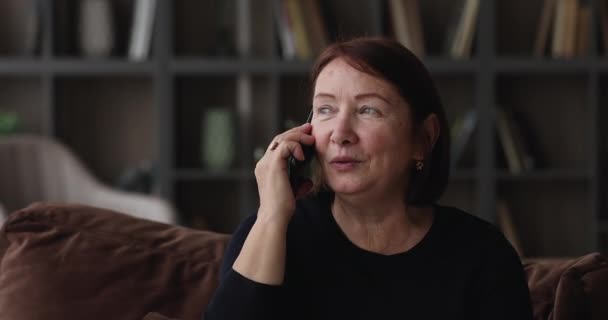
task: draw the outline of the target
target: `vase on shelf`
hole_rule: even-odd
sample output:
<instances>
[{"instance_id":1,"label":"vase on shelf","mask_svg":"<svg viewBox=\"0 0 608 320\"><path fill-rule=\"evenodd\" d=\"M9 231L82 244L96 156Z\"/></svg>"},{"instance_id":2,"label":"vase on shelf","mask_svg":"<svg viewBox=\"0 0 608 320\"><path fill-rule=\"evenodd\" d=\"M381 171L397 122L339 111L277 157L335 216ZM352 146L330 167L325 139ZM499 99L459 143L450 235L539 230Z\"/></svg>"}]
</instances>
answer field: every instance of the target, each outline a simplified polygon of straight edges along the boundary
<instances>
[{"instance_id":1,"label":"vase on shelf","mask_svg":"<svg viewBox=\"0 0 608 320\"><path fill-rule=\"evenodd\" d=\"M235 130L234 117L233 113L230 109L221 107L206 108L203 114L202 121L202 159L206 169L215 171L220 170L225 170L231 167L234 160L236 151Z\"/></svg>"},{"instance_id":2,"label":"vase on shelf","mask_svg":"<svg viewBox=\"0 0 608 320\"><path fill-rule=\"evenodd\" d=\"M82 0L79 5L79 43L81 52L84 56L92 58L105 58L111 55L112 50L114 46L114 21L111 3L109 0Z\"/></svg>"}]
</instances>

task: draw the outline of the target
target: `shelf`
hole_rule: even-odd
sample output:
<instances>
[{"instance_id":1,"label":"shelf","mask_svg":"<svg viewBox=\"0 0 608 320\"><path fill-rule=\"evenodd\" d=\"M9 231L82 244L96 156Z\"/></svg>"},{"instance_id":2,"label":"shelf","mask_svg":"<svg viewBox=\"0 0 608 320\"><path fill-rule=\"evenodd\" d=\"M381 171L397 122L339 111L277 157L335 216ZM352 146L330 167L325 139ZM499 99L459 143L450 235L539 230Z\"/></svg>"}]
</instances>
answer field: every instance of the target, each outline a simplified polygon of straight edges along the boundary
<instances>
[{"instance_id":1,"label":"shelf","mask_svg":"<svg viewBox=\"0 0 608 320\"><path fill-rule=\"evenodd\" d=\"M83 74L87 75L92 74L96 75L103 74L127 74L131 75L140 74L151 74L155 68L155 64L149 61L143 62L136 62L120 59L103 60L77 59L61 59L53 61L50 65L52 71L59 74L66 75L70 74L79 75Z\"/></svg>"},{"instance_id":2,"label":"shelf","mask_svg":"<svg viewBox=\"0 0 608 320\"><path fill-rule=\"evenodd\" d=\"M538 73L549 74L572 73L584 73L603 65L608 68L608 64L601 64L595 63L588 59L583 58L571 59L552 59L548 58L544 59L536 59L531 57L529 58L497 58L494 62L494 67L498 72L507 73Z\"/></svg>"},{"instance_id":3,"label":"shelf","mask_svg":"<svg viewBox=\"0 0 608 320\"><path fill-rule=\"evenodd\" d=\"M251 73L274 74L282 73L307 74L312 67L312 62L306 61L282 61L262 59L219 59L197 58L180 58L170 62L170 68L174 73L181 74L228 74Z\"/></svg>"},{"instance_id":4,"label":"shelf","mask_svg":"<svg viewBox=\"0 0 608 320\"><path fill-rule=\"evenodd\" d=\"M297 61L262 59L239 59L221 58L217 59L203 58L177 58L170 63L170 68L174 73L181 74L227 74L248 73L271 74L285 74L308 75L313 67L313 61ZM445 58L426 58L424 63L432 73L474 73L478 68L478 62L475 60L465 60L461 61Z\"/></svg>"},{"instance_id":5,"label":"shelf","mask_svg":"<svg viewBox=\"0 0 608 320\"><path fill-rule=\"evenodd\" d=\"M38 74L42 72L48 72L63 75L119 75L126 74L130 75L141 74L151 74L155 68L155 64L149 61L143 62L133 62L126 60L118 59L104 60L70 59L39 60L33 59L0 59L0 74Z\"/></svg>"},{"instance_id":6,"label":"shelf","mask_svg":"<svg viewBox=\"0 0 608 320\"><path fill-rule=\"evenodd\" d=\"M496 179L504 181L552 181L556 180L565 181L584 181L591 178L587 172L583 170L537 170L529 172L524 172L520 174L514 174L504 170L496 172Z\"/></svg>"},{"instance_id":7,"label":"shelf","mask_svg":"<svg viewBox=\"0 0 608 320\"><path fill-rule=\"evenodd\" d=\"M9 58L0 58L0 74L4 74L11 75L9 74L20 75L28 75L35 74L37 75L49 69L49 64L38 59L31 59Z\"/></svg>"},{"instance_id":8,"label":"shelf","mask_svg":"<svg viewBox=\"0 0 608 320\"><path fill-rule=\"evenodd\" d=\"M217 171L213 171L201 169L179 169L174 172L174 179L182 181L192 181L215 180L251 180L255 178L254 173L254 169L240 169Z\"/></svg>"},{"instance_id":9,"label":"shelf","mask_svg":"<svg viewBox=\"0 0 608 320\"><path fill-rule=\"evenodd\" d=\"M473 73L479 70L480 65L478 59L459 60L455 60L450 58L436 57L429 57L422 60L431 73L437 73L441 74L446 73Z\"/></svg>"}]
</instances>

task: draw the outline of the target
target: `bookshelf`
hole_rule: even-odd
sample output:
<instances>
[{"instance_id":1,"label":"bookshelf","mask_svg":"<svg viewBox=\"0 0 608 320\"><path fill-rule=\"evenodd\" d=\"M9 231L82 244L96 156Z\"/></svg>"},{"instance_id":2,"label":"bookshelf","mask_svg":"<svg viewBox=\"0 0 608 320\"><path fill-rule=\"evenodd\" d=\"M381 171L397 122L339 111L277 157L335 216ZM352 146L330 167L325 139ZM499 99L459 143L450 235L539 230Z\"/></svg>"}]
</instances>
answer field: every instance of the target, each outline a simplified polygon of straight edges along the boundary
<instances>
[{"instance_id":1,"label":"bookshelf","mask_svg":"<svg viewBox=\"0 0 608 320\"><path fill-rule=\"evenodd\" d=\"M109 57L101 59L84 58L77 47L77 0L40 0L40 42L33 54L20 54L7 49L15 34L0 32L0 101L3 109L17 113L21 120L20 131L53 136L68 144L103 181L112 184L125 169L152 160L159 195L175 203L183 225L230 233L241 218L255 211L258 199L253 169L255 148L265 147L272 137L287 126L286 120L302 121L308 112L307 76L313 62L282 59L272 0L199 0L158 1L151 49L148 60L133 62L127 58L129 35L136 0L110 0L115 16L116 43ZM451 122L471 108L477 109L478 123L462 159L457 163L443 203L460 207L495 223L497 200L506 201L527 256L571 256L597 250L608 252L608 167L608 130L600 125L608 116L604 107L608 102L608 64L601 41L599 23L591 24L589 54L568 59L533 56L534 39L543 5L543 0L484 0L479 2L477 26L470 59L451 59L446 52L446 40L454 23L452 17L464 1L427 0L418 2L426 50L425 62L435 77ZM392 35L388 0L325 0L321 6L330 39L367 35ZM228 170L212 171L202 166L201 118L208 107L224 106L236 115L238 155ZM540 164L532 170L513 175L505 162L495 123L497 106L514 109L531 130ZM590 1L595 14L600 0ZM11 11L0 10L0 19Z\"/></svg>"}]
</instances>

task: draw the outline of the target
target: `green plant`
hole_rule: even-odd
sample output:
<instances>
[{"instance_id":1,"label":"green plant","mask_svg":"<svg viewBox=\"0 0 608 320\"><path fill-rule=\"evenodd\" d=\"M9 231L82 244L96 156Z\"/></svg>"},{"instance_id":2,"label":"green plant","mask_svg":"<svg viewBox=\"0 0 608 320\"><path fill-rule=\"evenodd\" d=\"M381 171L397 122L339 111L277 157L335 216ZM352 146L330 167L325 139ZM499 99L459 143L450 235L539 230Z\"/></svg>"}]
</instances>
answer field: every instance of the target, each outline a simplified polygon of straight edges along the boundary
<instances>
[{"instance_id":1,"label":"green plant","mask_svg":"<svg viewBox=\"0 0 608 320\"><path fill-rule=\"evenodd\" d=\"M15 133L19 123L19 119L16 113L14 112L4 111L0 111L0 136L10 135L11 134Z\"/></svg>"}]
</instances>

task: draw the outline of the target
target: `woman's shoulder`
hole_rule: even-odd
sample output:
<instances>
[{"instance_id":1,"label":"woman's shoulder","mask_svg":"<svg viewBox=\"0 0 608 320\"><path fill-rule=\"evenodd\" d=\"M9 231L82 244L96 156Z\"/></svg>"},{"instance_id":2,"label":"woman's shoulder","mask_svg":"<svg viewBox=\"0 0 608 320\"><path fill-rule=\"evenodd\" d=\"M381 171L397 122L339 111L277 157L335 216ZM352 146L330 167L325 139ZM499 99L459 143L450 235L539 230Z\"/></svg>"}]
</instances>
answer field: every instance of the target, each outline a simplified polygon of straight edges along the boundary
<instances>
[{"instance_id":1,"label":"woman's shoulder","mask_svg":"<svg viewBox=\"0 0 608 320\"><path fill-rule=\"evenodd\" d=\"M435 209L438 226L438 237L444 239L445 243L462 248L468 248L475 251L512 251L513 248L498 227L478 216L458 208L448 206L436 205Z\"/></svg>"}]
</instances>

